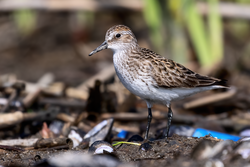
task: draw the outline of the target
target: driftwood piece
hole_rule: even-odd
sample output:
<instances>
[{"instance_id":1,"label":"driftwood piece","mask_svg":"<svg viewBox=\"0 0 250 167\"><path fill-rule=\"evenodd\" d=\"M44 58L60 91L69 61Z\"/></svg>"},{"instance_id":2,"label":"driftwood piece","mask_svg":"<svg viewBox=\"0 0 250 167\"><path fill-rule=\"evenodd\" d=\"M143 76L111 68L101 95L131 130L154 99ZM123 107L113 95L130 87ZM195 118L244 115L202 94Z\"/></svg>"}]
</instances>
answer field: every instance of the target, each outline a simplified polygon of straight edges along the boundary
<instances>
[{"instance_id":1,"label":"driftwood piece","mask_svg":"<svg viewBox=\"0 0 250 167\"><path fill-rule=\"evenodd\" d=\"M196 99L190 102L187 102L183 105L184 109L190 109L199 107L215 103L225 100L227 100L231 98L236 94L236 91L233 87L231 90L226 92L214 94Z\"/></svg>"},{"instance_id":2,"label":"driftwood piece","mask_svg":"<svg viewBox=\"0 0 250 167\"><path fill-rule=\"evenodd\" d=\"M55 82L51 84L50 85L43 89L43 93L45 94L52 95L58 97L60 97L64 95L64 91L66 87L66 85L62 82Z\"/></svg>"},{"instance_id":3,"label":"driftwood piece","mask_svg":"<svg viewBox=\"0 0 250 167\"><path fill-rule=\"evenodd\" d=\"M37 82L38 83L32 83L21 80L18 81L25 83L25 91L28 93L32 93L37 91L37 89L43 89L49 86L55 79L54 75L51 73L47 73L43 75Z\"/></svg>"},{"instance_id":4,"label":"driftwood piece","mask_svg":"<svg viewBox=\"0 0 250 167\"><path fill-rule=\"evenodd\" d=\"M80 113L75 119L73 125L77 126L82 120L87 118L88 114L86 111L84 111Z\"/></svg>"},{"instance_id":5,"label":"driftwood piece","mask_svg":"<svg viewBox=\"0 0 250 167\"><path fill-rule=\"evenodd\" d=\"M0 128L4 128L9 126L18 124L23 121L23 113L19 111L12 113L0 114Z\"/></svg>"},{"instance_id":6,"label":"driftwood piece","mask_svg":"<svg viewBox=\"0 0 250 167\"><path fill-rule=\"evenodd\" d=\"M55 119L59 112L59 110L55 109L53 110L43 111L28 113L23 113L23 121L31 121L38 120L40 121L51 120Z\"/></svg>"},{"instance_id":7,"label":"driftwood piece","mask_svg":"<svg viewBox=\"0 0 250 167\"><path fill-rule=\"evenodd\" d=\"M87 100L88 96L88 92L85 90L84 90L73 88L69 87L71 88L67 88L65 92L66 96L71 98L75 98L85 100Z\"/></svg>"},{"instance_id":8,"label":"driftwood piece","mask_svg":"<svg viewBox=\"0 0 250 167\"><path fill-rule=\"evenodd\" d=\"M0 129L3 128L4 128L18 124L24 121L32 121L36 120L43 121L53 120L56 119L56 118L65 122L68 122L73 123L75 120L75 118L63 113L59 113L59 110L55 109L53 110L43 111L28 113L23 113L19 111L12 113L0 114Z\"/></svg>"},{"instance_id":9,"label":"driftwood piece","mask_svg":"<svg viewBox=\"0 0 250 167\"><path fill-rule=\"evenodd\" d=\"M14 146L29 147L34 147L36 143L39 139L37 138L33 138L35 139L14 139L4 140L0 140L0 145L10 146Z\"/></svg>"},{"instance_id":10,"label":"driftwood piece","mask_svg":"<svg viewBox=\"0 0 250 167\"><path fill-rule=\"evenodd\" d=\"M53 138L55 139L50 138L48 139L40 139L36 142L35 147L36 148L42 148L46 147L47 148L61 146L68 146L69 149L72 149L73 147L73 141L69 138Z\"/></svg>"},{"instance_id":11,"label":"driftwood piece","mask_svg":"<svg viewBox=\"0 0 250 167\"><path fill-rule=\"evenodd\" d=\"M59 113L56 117L56 118L65 122L68 122L73 123L75 120L75 118L71 116L64 113Z\"/></svg>"},{"instance_id":12,"label":"driftwood piece","mask_svg":"<svg viewBox=\"0 0 250 167\"><path fill-rule=\"evenodd\" d=\"M42 98L41 100L40 98L38 102L41 104L45 104L46 105L48 104L56 106L66 107L75 108L84 109L86 105L84 101L79 101L71 100L71 101L64 99L47 98L46 98Z\"/></svg>"},{"instance_id":13,"label":"driftwood piece","mask_svg":"<svg viewBox=\"0 0 250 167\"><path fill-rule=\"evenodd\" d=\"M26 151L23 149L18 147L12 146L0 145L0 149L2 149L12 151Z\"/></svg>"},{"instance_id":14,"label":"driftwood piece","mask_svg":"<svg viewBox=\"0 0 250 167\"><path fill-rule=\"evenodd\" d=\"M42 90L39 88L36 89L38 90L34 90L36 91L30 93L24 98L22 102L23 102L23 104L26 108L30 107L40 94Z\"/></svg>"},{"instance_id":15,"label":"driftwood piece","mask_svg":"<svg viewBox=\"0 0 250 167\"><path fill-rule=\"evenodd\" d=\"M220 93L219 93L203 97L198 99L184 104L184 108L187 109L189 109L203 106L208 105L214 104L220 102L224 101L225 102L227 100L232 98L236 94L236 90L231 90L226 92Z\"/></svg>"}]
</instances>

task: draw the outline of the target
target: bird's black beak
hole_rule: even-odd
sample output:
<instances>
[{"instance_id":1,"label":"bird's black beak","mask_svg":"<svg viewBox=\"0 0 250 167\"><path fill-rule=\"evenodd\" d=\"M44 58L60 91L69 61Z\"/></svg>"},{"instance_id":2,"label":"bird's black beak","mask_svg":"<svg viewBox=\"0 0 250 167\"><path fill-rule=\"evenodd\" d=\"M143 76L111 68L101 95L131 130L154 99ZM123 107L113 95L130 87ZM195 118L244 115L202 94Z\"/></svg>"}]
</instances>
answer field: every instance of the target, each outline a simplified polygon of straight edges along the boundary
<instances>
[{"instance_id":1,"label":"bird's black beak","mask_svg":"<svg viewBox=\"0 0 250 167\"><path fill-rule=\"evenodd\" d=\"M105 40L101 45L91 52L89 55L90 56L100 51L108 48L108 44Z\"/></svg>"}]
</instances>

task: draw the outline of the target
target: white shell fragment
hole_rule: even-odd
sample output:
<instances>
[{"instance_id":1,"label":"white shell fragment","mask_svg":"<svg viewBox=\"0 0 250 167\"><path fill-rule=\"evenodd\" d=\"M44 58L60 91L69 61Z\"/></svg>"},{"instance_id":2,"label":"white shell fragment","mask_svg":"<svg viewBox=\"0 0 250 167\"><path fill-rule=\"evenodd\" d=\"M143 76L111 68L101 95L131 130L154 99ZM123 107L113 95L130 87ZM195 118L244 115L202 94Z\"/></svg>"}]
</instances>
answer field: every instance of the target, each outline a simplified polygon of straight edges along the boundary
<instances>
[{"instance_id":1,"label":"white shell fragment","mask_svg":"<svg viewBox=\"0 0 250 167\"><path fill-rule=\"evenodd\" d=\"M95 150L94 154L103 154L105 149L106 153L107 152L111 153L114 152L114 149L109 146L105 145L103 145L99 147Z\"/></svg>"},{"instance_id":2,"label":"white shell fragment","mask_svg":"<svg viewBox=\"0 0 250 167\"><path fill-rule=\"evenodd\" d=\"M73 148L77 147L82 141L83 140L81 136L74 130L71 130L68 136L73 142Z\"/></svg>"},{"instance_id":3,"label":"white shell fragment","mask_svg":"<svg viewBox=\"0 0 250 167\"><path fill-rule=\"evenodd\" d=\"M96 154L112 153L114 152L114 150L111 144L105 141L99 140L101 141L95 141L89 148L89 153Z\"/></svg>"}]
</instances>

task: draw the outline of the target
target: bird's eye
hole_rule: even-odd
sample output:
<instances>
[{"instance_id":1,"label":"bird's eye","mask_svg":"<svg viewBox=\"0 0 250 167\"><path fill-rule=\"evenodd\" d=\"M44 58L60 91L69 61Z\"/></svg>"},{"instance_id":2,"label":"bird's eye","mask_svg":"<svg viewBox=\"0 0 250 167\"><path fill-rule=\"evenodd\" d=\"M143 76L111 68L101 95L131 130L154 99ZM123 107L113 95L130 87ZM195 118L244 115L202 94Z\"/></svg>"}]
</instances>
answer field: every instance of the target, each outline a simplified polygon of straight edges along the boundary
<instances>
[{"instance_id":1,"label":"bird's eye","mask_svg":"<svg viewBox=\"0 0 250 167\"><path fill-rule=\"evenodd\" d=\"M118 33L119 34L116 34L117 39L118 38L122 35Z\"/></svg>"}]
</instances>

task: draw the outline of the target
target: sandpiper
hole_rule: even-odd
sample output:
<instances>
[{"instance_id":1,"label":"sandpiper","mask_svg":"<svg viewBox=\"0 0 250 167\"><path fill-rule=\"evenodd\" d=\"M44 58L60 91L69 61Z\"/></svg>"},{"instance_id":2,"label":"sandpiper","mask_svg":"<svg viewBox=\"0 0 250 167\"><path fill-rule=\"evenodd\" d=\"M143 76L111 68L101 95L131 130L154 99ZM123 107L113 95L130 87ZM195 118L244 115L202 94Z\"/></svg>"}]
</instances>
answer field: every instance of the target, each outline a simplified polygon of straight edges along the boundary
<instances>
[{"instance_id":1,"label":"sandpiper","mask_svg":"<svg viewBox=\"0 0 250 167\"><path fill-rule=\"evenodd\" d=\"M104 49L111 49L113 52L113 62L116 73L123 85L132 93L138 96L146 101L148 109L148 120L145 137L146 141L148 138L148 134L152 117L151 108L153 103L160 103L166 105L168 108L168 124L165 136L168 139L169 128L170 128L173 115L171 108L171 102L174 100L182 99L190 95L200 92L213 89L224 88L226 87L225 80L219 79L198 74L190 70L182 65L175 62L173 60L167 59L148 49L140 47L134 34L127 26L121 25L117 25L112 27L106 32L105 41L88 55L90 56Z\"/></svg>"}]
</instances>

